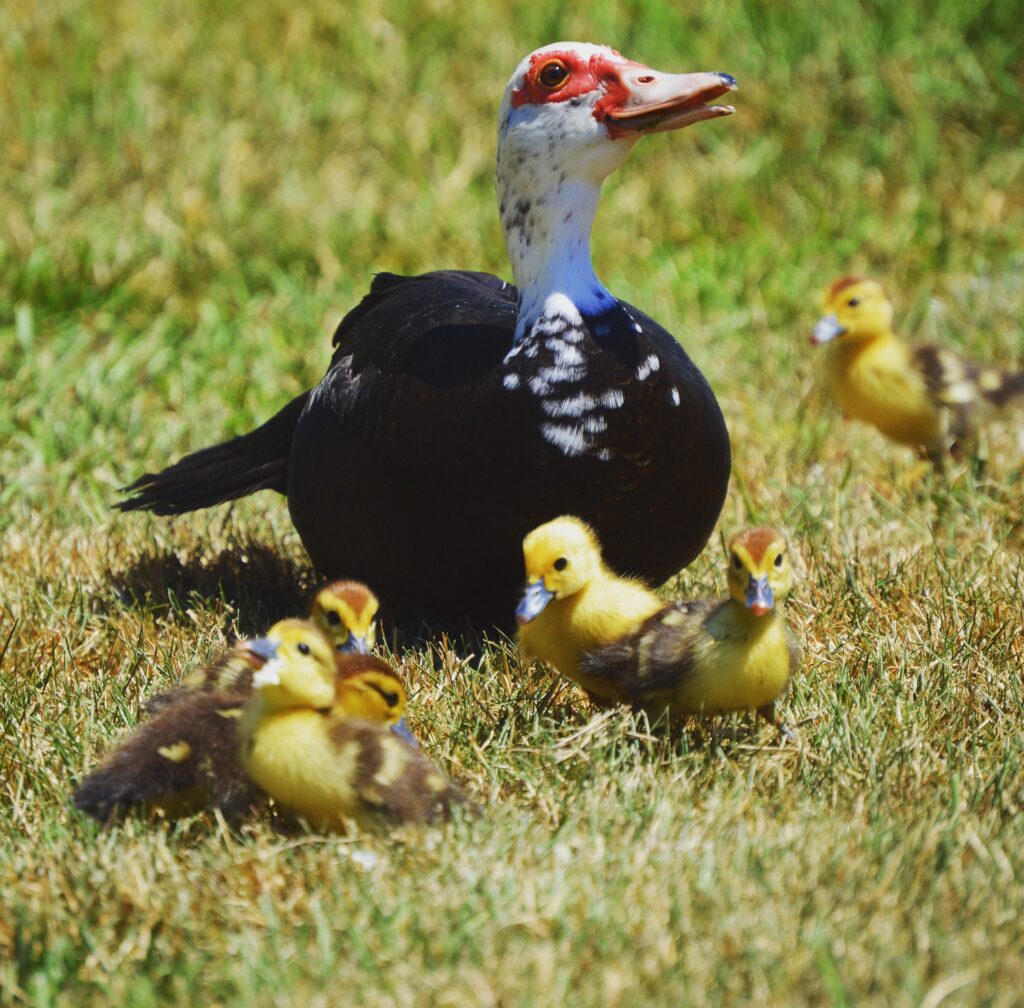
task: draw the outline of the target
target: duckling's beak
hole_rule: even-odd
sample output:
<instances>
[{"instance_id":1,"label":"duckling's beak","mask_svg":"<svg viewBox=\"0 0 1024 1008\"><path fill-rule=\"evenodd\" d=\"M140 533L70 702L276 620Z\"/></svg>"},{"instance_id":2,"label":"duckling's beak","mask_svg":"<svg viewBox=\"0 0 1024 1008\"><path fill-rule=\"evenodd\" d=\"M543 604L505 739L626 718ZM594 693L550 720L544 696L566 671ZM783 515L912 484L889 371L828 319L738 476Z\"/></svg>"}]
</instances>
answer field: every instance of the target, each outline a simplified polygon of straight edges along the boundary
<instances>
[{"instance_id":1,"label":"duckling's beak","mask_svg":"<svg viewBox=\"0 0 1024 1008\"><path fill-rule=\"evenodd\" d=\"M278 646L277 642L269 638L258 638L245 641L240 646L245 650L256 656L264 662L268 661L276 656Z\"/></svg>"},{"instance_id":2,"label":"duckling's beak","mask_svg":"<svg viewBox=\"0 0 1024 1008\"><path fill-rule=\"evenodd\" d=\"M833 313L820 318L813 330L810 340L813 345L822 345L842 335L847 331L845 327L841 325Z\"/></svg>"},{"instance_id":3,"label":"duckling's beak","mask_svg":"<svg viewBox=\"0 0 1024 1008\"><path fill-rule=\"evenodd\" d=\"M516 611L516 617L518 625L524 625L538 616L555 596L555 592L547 590L542 577L527 583Z\"/></svg>"},{"instance_id":4,"label":"duckling's beak","mask_svg":"<svg viewBox=\"0 0 1024 1008\"><path fill-rule=\"evenodd\" d=\"M748 609L756 616L764 616L772 610L774 602L774 594L767 577L756 578L752 576L749 579L745 598Z\"/></svg>"},{"instance_id":5,"label":"duckling's beak","mask_svg":"<svg viewBox=\"0 0 1024 1008\"><path fill-rule=\"evenodd\" d=\"M391 726L391 731L413 747L418 751L421 750L418 741L411 731L404 716L396 723Z\"/></svg>"},{"instance_id":6,"label":"duckling's beak","mask_svg":"<svg viewBox=\"0 0 1024 1008\"><path fill-rule=\"evenodd\" d=\"M366 636L359 636L351 632L347 639L341 644L337 646L337 652L345 654L370 654L370 649Z\"/></svg>"}]
</instances>

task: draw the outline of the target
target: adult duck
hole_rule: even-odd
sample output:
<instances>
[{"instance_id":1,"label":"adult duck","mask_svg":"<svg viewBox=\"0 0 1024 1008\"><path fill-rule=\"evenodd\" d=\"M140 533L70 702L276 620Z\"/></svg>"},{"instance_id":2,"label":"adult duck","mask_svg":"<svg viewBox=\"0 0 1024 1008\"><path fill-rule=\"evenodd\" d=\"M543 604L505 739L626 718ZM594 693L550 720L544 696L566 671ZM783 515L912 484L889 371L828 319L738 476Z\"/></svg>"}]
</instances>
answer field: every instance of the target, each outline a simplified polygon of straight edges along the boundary
<instances>
[{"instance_id":1,"label":"adult duck","mask_svg":"<svg viewBox=\"0 0 1024 1008\"><path fill-rule=\"evenodd\" d=\"M500 213L516 286L478 272L442 271L410 277L379 273L363 301L342 320L334 336L335 353L324 379L255 431L188 456L158 474L145 474L127 489L135 494L118 506L170 515L202 508L268 488L287 494L291 516L312 559L325 573L366 579L389 601L437 616L510 623L521 574L520 542L528 530L562 512L577 513L595 528L613 568L658 584L689 563L706 544L724 501L730 468L730 446L722 413L706 380L672 335L641 311L613 296L597 279L590 261L590 232L602 184L644 134L678 129L734 110L711 102L737 86L727 73L664 74L597 45L564 42L540 48L518 64L500 106L496 177Z\"/></svg>"}]
</instances>

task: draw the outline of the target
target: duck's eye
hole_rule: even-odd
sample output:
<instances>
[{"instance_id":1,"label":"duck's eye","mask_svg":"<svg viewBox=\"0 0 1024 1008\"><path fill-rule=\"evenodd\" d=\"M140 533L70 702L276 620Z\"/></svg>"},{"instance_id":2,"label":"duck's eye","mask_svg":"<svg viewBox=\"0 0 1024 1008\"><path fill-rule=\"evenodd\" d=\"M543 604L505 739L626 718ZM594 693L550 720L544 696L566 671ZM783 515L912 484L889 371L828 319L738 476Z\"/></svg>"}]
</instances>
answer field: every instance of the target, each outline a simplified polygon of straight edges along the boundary
<instances>
[{"instance_id":1,"label":"duck's eye","mask_svg":"<svg viewBox=\"0 0 1024 1008\"><path fill-rule=\"evenodd\" d=\"M568 565L568 560L564 557L560 557L555 560L553 566L556 571L562 571L566 569Z\"/></svg>"},{"instance_id":2,"label":"duck's eye","mask_svg":"<svg viewBox=\"0 0 1024 1008\"><path fill-rule=\"evenodd\" d=\"M537 75L537 79L541 86L550 91L554 92L564 86L570 76L570 72L563 62L555 59L542 66Z\"/></svg>"},{"instance_id":3,"label":"duck's eye","mask_svg":"<svg viewBox=\"0 0 1024 1008\"><path fill-rule=\"evenodd\" d=\"M331 610L326 612L326 619L329 624L333 626L338 626L341 622L340 615L335 611Z\"/></svg>"},{"instance_id":4,"label":"duck's eye","mask_svg":"<svg viewBox=\"0 0 1024 1008\"><path fill-rule=\"evenodd\" d=\"M733 554L732 559L732 564L735 570L742 570L743 564L737 554Z\"/></svg>"},{"instance_id":5,"label":"duck's eye","mask_svg":"<svg viewBox=\"0 0 1024 1008\"><path fill-rule=\"evenodd\" d=\"M310 652L310 648L308 644L304 642L297 643L297 649L301 655L308 655Z\"/></svg>"},{"instance_id":6,"label":"duck's eye","mask_svg":"<svg viewBox=\"0 0 1024 1008\"><path fill-rule=\"evenodd\" d=\"M857 307L860 303L860 298L850 298L847 303L849 307Z\"/></svg>"},{"instance_id":7,"label":"duck's eye","mask_svg":"<svg viewBox=\"0 0 1024 1008\"><path fill-rule=\"evenodd\" d=\"M783 554L779 553L774 560L774 564L776 568L781 568L783 565Z\"/></svg>"}]
</instances>

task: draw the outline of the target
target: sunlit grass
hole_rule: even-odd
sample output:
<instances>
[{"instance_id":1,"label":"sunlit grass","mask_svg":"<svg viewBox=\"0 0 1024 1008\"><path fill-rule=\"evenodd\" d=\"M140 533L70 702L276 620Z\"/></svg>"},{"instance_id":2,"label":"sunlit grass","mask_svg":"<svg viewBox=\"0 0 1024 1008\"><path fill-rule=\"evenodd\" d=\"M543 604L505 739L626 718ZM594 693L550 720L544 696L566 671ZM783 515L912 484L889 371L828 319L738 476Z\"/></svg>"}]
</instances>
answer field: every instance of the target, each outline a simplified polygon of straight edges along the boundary
<instances>
[{"instance_id":1,"label":"sunlit grass","mask_svg":"<svg viewBox=\"0 0 1024 1008\"><path fill-rule=\"evenodd\" d=\"M0 761L0 990L7 1001L43 1005L185 1003L418 1005L1017 1004L1024 977L1024 743L1022 443L1012 422L995 430L986 480L959 471L947 487L910 478L911 454L840 418L815 385L819 362L806 340L824 284L850 269L877 274L895 297L898 327L989 359L1022 366L1024 175L1020 3L834 4L595 2L584 11L549 5L365 0L244 5L8 0L0 9ZM508 274L491 183L496 104L511 68L532 47L564 37L602 41L664 70L724 69L740 78L736 117L644 141L607 189L595 230L595 266L611 288L675 331L715 386L732 432L736 473L713 546L665 589L675 597L721 591L721 538L751 520L787 527L801 572L789 616L805 643L805 666L785 705L801 736L791 747L744 717L666 737L624 712L596 713L539 669L523 668L510 644L447 642L399 651L412 692L412 723L431 755L486 806L482 819L377 842L279 833L258 820L235 832L210 818L98 830L67 807L71 785L137 717L140 700L274 617L300 611L315 580L280 499L267 495L175 521L111 514L117 487L140 472L258 422L323 374L332 327L376 272L463 266Z\"/></svg>"}]
</instances>

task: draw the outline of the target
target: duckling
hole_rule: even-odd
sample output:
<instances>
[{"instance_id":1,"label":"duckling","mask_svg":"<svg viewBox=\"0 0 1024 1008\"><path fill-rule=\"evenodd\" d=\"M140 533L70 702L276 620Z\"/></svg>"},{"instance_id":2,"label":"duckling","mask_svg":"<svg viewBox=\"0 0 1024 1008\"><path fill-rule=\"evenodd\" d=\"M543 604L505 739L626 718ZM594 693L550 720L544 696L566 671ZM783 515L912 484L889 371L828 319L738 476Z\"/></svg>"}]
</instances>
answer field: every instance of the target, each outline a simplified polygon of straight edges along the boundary
<instances>
[{"instance_id":1,"label":"duckling","mask_svg":"<svg viewBox=\"0 0 1024 1008\"><path fill-rule=\"evenodd\" d=\"M950 455L957 456L965 446L976 451L980 426L995 413L1015 402L1024 403L1024 372L1013 373L978 366L951 351L934 345L908 346L892 331L893 307L878 281L849 275L834 282L825 293L825 314L816 324L810 341L815 345L829 344L825 367L826 382L839 405L847 415L871 424L891 440L920 449L938 470L943 470Z\"/></svg>"},{"instance_id":2,"label":"duckling","mask_svg":"<svg viewBox=\"0 0 1024 1008\"><path fill-rule=\"evenodd\" d=\"M252 646L269 659L253 676L254 695L249 701L239 724L242 761L252 781L280 806L320 829L344 829L349 821L365 827L382 823L428 822L446 814L465 799L423 756L378 723L352 716L338 708L339 683L329 645L312 625L298 621L283 621Z\"/></svg>"},{"instance_id":3,"label":"duckling","mask_svg":"<svg viewBox=\"0 0 1024 1008\"><path fill-rule=\"evenodd\" d=\"M336 580L323 585L315 594L311 603L309 619L333 645L339 654L368 654L376 644L376 617L380 604L375 594L361 582L350 580ZM231 650L211 663L188 674L178 686L158 694L145 701L146 714L152 715L182 697L188 691L224 691L248 696L251 692L252 665L248 655Z\"/></svg>"},{"instance_id":4,"label":"duckling","mask_svg":"<svg viewBox=\"0 0 1024 1008\"><path fill-rule=\"evenodd\" d=\"M596 703L626 703L657 718L667 711L669 717L754 709L775 725L773 702L781 696L799 660L799 649L775 606L789 590L791 579L784 536L771 529L755 528L736 536L730 543L729 599L682 602L666 605L645 587L611 572L604 564L594 532L576 518L562 517L537 528L523 540L528 580L517 613L520 648L525 657L540 657L583 687Z\"/></svg>"},{"instance_id":5,"label":"duckling","mask_svg":"<svg viewBox=\"0 0 1024 1008\"><path fill-rule=\"evenodd\" d=\"M176 697L163 705L152 718L121 742L110 756L80 784L73 797L77 808L102 821L134 807L172 817L183 816L213 805L229 818L237 818L259 798L239 758L238 720L252 692L252 677L266 660L257 644L248 640L237 645L221 662L238 670L245 664L245 690L209 688L179 691ZM406 693L399 676L384 662L370 654L333 655L337 683L334 710L385 726L416 752L419 746L405 724ZM238 676L227 685L238 685Z\"/></svg>"},{"instance_id":6,"label":"duckling","mask_svg":"<svg viewBox=\"0 0 1024 1008\"><path fill-rule=\"evenodd\" d=\"M584 652L628 634L660 610L664 602L641 581L618 576L605 565L595 531L578 517L565 515L537 527L525 536L523 546L527 583L516 611L519 649L524 658L540 658L555 667L559 673L572 679L594 697L601 695L599 682L592 683L579 664Z\"/></svg>"},{"instance_id":7,"label":"duckling","mask_svg":"<svg viewBox=\"0 0 1024 1008\"><path fill-rule=\"evenodd\" d=\"M740 532L729 542L728 600L681 601L664 607L630 633L613 642L589 650L580 661L581 673L601 696L645 710L653 720L667 713L670 720L685 715L708 715L752 709L791 739L791 730L776 719L774 704L784 693L800 662L800 648L781 613L781 604L792 586L792 573L785 536L773 528L759 527Z\"/></svg>"}]
</instances>

